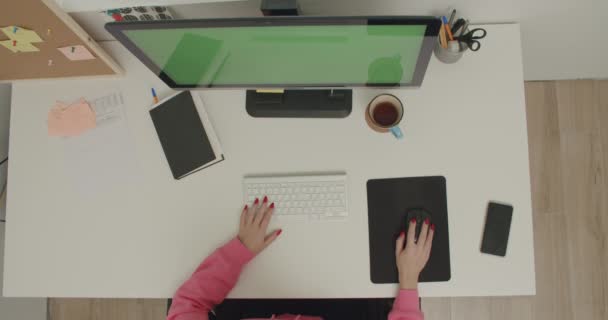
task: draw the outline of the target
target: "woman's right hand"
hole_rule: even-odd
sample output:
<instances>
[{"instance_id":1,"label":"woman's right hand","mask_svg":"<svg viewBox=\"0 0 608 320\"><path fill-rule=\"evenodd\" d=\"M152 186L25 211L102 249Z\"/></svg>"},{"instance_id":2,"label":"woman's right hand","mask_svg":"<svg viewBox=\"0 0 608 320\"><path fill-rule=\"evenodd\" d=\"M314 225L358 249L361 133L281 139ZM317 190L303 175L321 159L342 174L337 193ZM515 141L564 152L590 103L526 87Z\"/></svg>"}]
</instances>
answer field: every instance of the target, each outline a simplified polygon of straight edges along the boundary
<instances>
[{"instance_id":1,"label":"woman's right hand","mask_svg":"<svg viewBox=\"0 0 608 320\"><path fill-rule=\"evenodd\" d=\"M259 253L267 247L279 236L282 231L281 229L276 230L269 234L266 233L274 211L274 203L269 204L268 198L266 197L260 202L257 198L251 207L245 206L241 214L238 238L250 251L257 255Z\"/></svg>"},{"instance_id":2,"label":"woman's right hand","mask_svg":"<svg viewBox=\"0 0 608 320\"><path fill-rule=\"evenodd\" d=\"M406 240L406 235L402 231L396 241L396 252L395 250L398 272L399 270L399 277L400 289L417 289L419 275L425 266L429 258L431 250L434 233L435 225L430 225L428 217L424 222L417 242L415 239L416 219L410 220Z\"/></svg>"}]
</instances>

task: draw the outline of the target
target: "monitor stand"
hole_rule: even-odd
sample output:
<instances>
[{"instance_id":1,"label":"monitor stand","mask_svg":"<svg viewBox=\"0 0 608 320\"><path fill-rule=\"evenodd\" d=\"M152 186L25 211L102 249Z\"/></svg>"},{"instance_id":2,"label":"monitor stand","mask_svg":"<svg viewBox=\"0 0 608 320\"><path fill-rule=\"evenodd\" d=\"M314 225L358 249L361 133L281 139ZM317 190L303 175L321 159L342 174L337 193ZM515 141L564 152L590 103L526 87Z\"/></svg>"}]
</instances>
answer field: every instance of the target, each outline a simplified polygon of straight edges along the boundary
<instances>
[{"instance_id":1,"label":"monitor stand","mask_svg":"<svg viewBox=\"0 0 608 320\"><path fill-rule=\"evenodd\" d=\"M308 90L304 89L300 90L247 90L246 97L246 107L247 113L253 117L297 118L343 118L348 116L352 110L352 90L342 89L314 89Z\"/></svg>"},{"instance_id":2,"label":"monitor stand","mask_svg":"<svg viewBox=\"0 0 608 320\"><path fill-rule=\"evenodd\" d=\"M246 109L249 115L253 117L298 118L343 118L348 116L352 110L352 90L348 89L288 89L284 90L247 90L246 97ZM263 0L261 4L261 11L266 16L295 16L301 13L297 0Z\"/></svg>"}]
</instances>

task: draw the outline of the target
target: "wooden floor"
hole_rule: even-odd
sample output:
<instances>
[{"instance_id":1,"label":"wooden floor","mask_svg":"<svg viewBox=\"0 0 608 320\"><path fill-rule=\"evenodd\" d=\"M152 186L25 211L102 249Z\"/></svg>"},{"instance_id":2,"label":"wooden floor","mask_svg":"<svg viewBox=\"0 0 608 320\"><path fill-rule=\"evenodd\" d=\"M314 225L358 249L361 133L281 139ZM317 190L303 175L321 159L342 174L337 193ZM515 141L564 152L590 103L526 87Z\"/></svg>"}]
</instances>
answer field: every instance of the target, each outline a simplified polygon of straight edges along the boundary
<instances>
[{"instance_id":1,"label":"wooden floor","mask_svg":"<svg viewBox=\"0 0 608 320\"><path fill-rule=\"evenodd\" d=\"M486 319L549 320L572 319L608 319L608 213L608 81L577 80L571 81L529 82L525 84L527 108L536 264L537 295L532 297L487 298L423 298L423 307L427 320ZM50 320L120 320L124 319L143 320L164 319L166 300L70 299L49 299Z\"/></svg>"}]
</instances>

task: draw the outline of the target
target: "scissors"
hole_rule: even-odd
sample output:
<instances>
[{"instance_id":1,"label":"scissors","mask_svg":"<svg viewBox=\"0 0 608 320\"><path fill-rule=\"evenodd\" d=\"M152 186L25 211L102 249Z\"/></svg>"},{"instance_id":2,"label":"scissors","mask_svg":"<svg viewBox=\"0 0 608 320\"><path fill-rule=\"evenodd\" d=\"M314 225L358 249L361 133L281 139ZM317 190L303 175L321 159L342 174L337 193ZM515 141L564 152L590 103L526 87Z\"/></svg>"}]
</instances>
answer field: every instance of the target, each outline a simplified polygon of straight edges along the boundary
<instances>
[{"instance_id":1,"label":"scissors","mask_svg":"<svg viewBox=\"0 0 608 320\"><path fill-rule=\"evenodd\" d=\"M456 37L456 40L466 43L470 50L474 51L478 51L480 48L480 43L478 40L485 38L487 33L485 29L481 28L476 28L472 30L471 30L465 34L464 34L460 36Z\"/></svg>"}]
</instances>

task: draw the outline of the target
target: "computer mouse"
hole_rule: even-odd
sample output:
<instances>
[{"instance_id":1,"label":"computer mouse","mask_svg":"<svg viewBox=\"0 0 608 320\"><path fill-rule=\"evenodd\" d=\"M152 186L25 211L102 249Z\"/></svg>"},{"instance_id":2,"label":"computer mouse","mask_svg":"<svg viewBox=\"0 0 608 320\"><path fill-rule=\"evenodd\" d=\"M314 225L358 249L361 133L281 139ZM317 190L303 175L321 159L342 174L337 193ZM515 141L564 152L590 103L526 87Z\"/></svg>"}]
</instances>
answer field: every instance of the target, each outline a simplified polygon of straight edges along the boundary
<instances>
[{"instance_id":1,"label":"computer mouse","mask_svg":"<svg viewBox=\"0 0 608 320\"><path fill-rule=\"evenodd\" d=\"M426 218L428 218L432 223L432 217L431 213L427 210L422 208L411 208L406 211L406 222L408 226L409 225L409 221L413 218L417 219L416 220L416 224L415 239L417 242L423 224ZM405 229L407 230L407 226Z\"/></svg>"}]
</instances>

